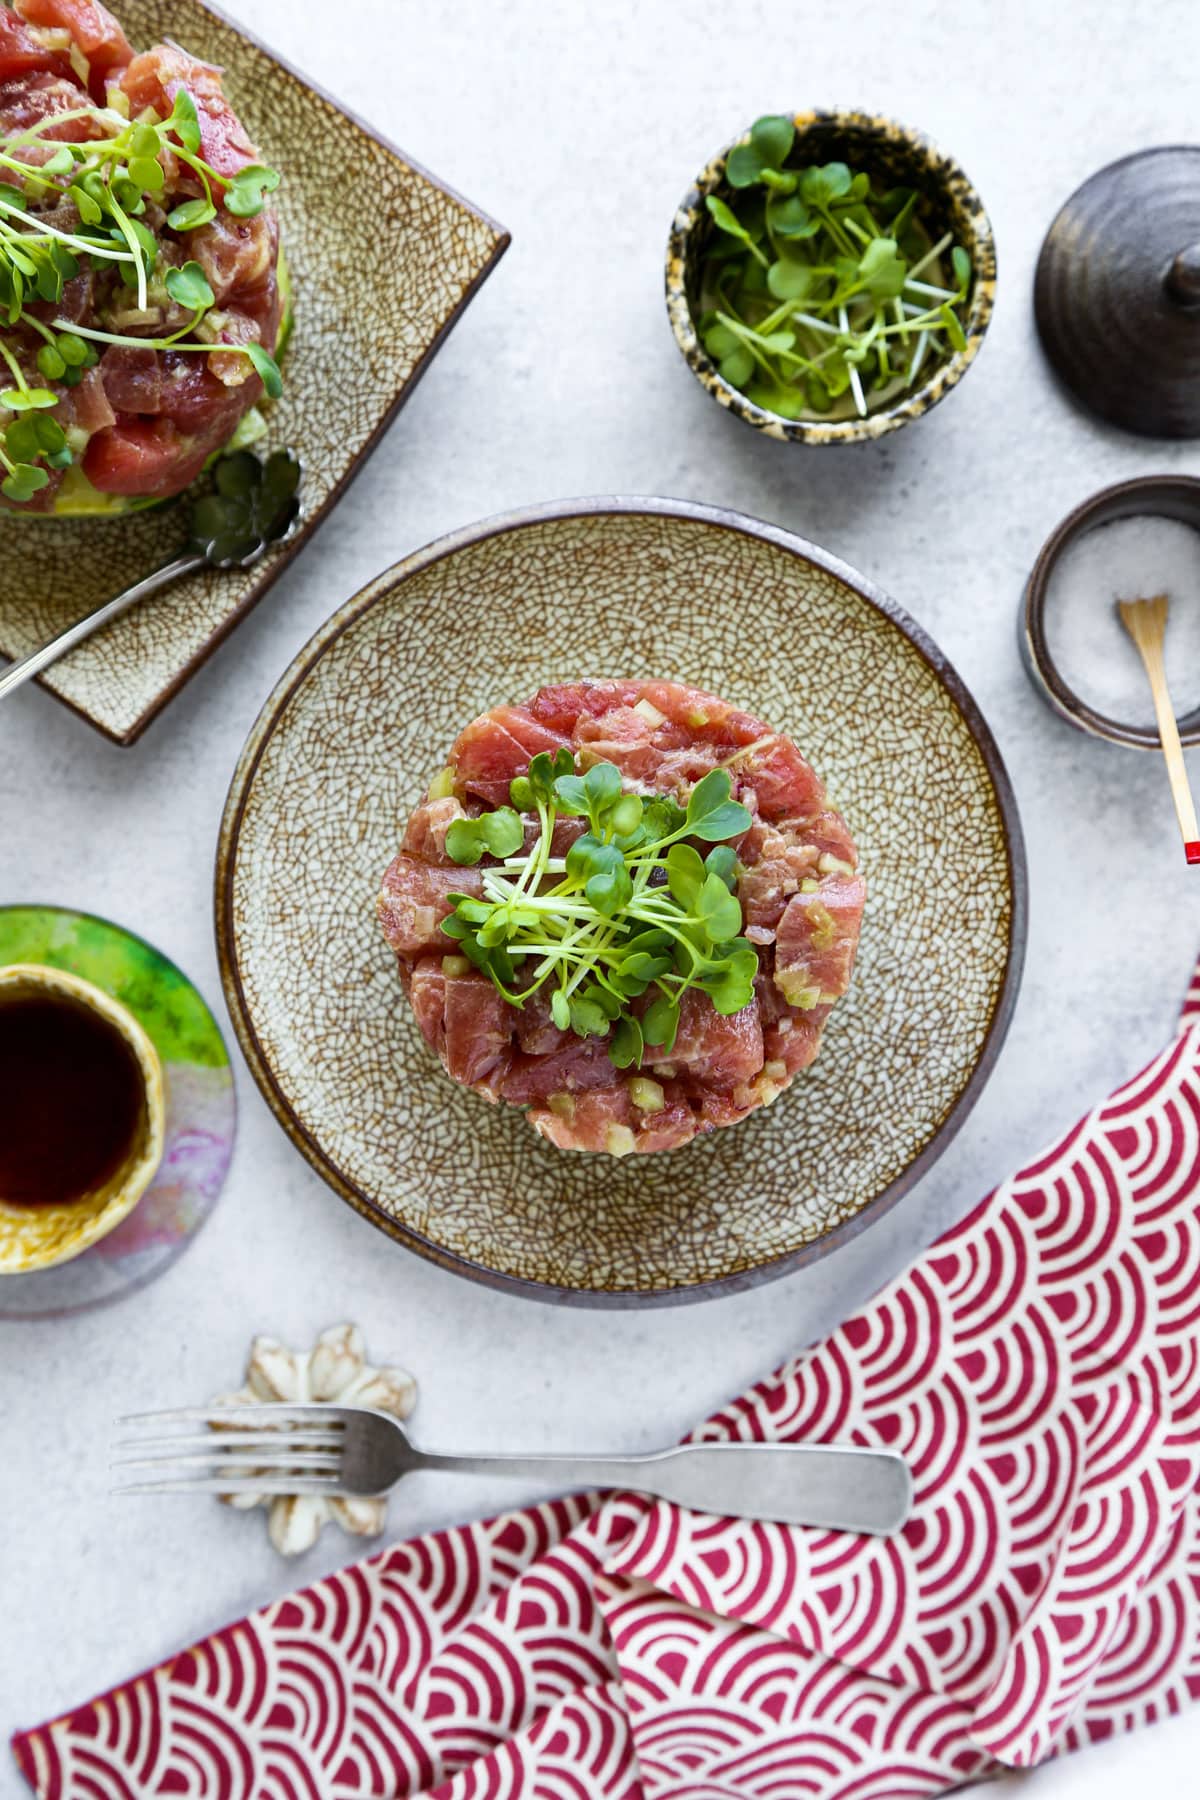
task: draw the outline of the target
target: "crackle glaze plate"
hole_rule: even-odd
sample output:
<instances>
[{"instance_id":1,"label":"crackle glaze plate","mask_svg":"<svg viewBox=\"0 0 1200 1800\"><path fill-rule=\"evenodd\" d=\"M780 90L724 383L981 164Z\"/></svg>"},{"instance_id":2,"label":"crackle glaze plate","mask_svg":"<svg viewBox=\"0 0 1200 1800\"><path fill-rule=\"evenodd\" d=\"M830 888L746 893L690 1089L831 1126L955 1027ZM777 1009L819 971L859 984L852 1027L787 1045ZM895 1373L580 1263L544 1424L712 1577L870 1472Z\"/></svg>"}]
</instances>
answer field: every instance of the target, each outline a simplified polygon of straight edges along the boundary
<instances>
[{"instance_id":1,"label":"crackle glaze plate","mask_svg":"<svg viewBox=\"0 0 1200 1800\"><path fill-rule=\"evenodd\" d=\"M335 613L279 682L242 752L223 819L216 873L217 931L226 993L240 1042L266 1099L299 1149L342 1197L391 1236L447 1269L522 1293L588 1304L664 1303L738 1289L796 1267L850 1235L896 1200L937 1157L978 1096L1005 1033L1018 988L1026 928L1024 852L1015 804L997 748L969 693L936 647L900 608L845 565L787 532L728 513L672 501L608 499L558 503L470 527L399 563ZM854 982L830 1019L819 1060L769 1108L680 1150L624 1160L560 1152L533 1134L518 1114L452 1084L419 1034L376 919L374 899L407 817L463 724L489 706L580 677L667 677L715 691L797 738L857 836L869 895Z\"/></svg>"},{"instance_id":2,"label":"crackle glaze plate","mask_svg":"<svg viewBox=\"0 0 1200 1800\"><path fill-rule=\"evenodd\" d=\"M444 338L510 242L507 233L201 0L121 0L120 19L136 49L168 37L224 69L226 91L269 162L284 175L277 199L295 295L295 323L284 363L284 395L271 409L267 448L287 443L304 462L304 520L299 532L250 571L209 572L190 578L128 614L67 655L39 678L47 689L116 743L130 745L274 582L360 470ZM0 515L0 655L24 655L177 551L186 533L178 504L118 518L68 521ZM365 272L352 304L347 303L345 270ZM387 226L387 255L379 255L380 222Z\"/></svg>"}]
</instances>

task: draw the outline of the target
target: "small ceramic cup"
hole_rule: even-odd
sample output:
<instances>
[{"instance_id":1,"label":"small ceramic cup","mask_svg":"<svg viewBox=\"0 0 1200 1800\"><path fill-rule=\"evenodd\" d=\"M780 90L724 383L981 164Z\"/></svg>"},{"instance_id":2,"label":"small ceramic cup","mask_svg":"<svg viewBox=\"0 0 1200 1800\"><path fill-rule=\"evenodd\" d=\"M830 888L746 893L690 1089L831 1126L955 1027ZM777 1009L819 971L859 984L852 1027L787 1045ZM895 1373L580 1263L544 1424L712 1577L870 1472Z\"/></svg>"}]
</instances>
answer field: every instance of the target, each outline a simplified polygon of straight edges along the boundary
<instances>
[{"instance_id":1,"label":"small ceramic cup","mask_svg":"<svg viewBox=\"0 0 1200 1800\"><path fill-rule=\"evenodd\" d=\"M143 1088L143 1102L127 1151L119 1167L97 1188L60 1204L29 1205L11 1204L0 1192L0 1275L22 1273L50 1267L73 1259L110 1232L134 1209L153 1179L163 1156L165 1111L163 1079L159 1057L147 1033L129 1011L101 989L65 971L48 966L24 963L0 967L0 1007L18 1000L46 997L86 1010L105 1022L122 1040L136 1062Z\"/></svg>"},{"instance_id":2,"label":"small ceramic cup","mask_svg":"<svg viewBox=\"0 0 1200 1800\"><path fill-rule=\"evenodd\" d=\"M920 133L890 119L853 110L799 112L793 116L796 136L786 167L842 161L891 187L912 186L921 196L917 214L934 242L949 230L972 258L973 278L964 327L965 349L928 361L920 382L864 417L786 419L757 405L723 378L701 344L695 324L704 251L716 229L705 203L708 195L735 199L724 174L732 142L711 159L682 200L671 228L666 257L666 301L672 329L690 369L716 401L765 434L789 443L830 444L862 442L882 437L926 413L960 381L978 353L993 310L996 275L995 246L990 222L979 195L962 170Z\"/></svg>"},{"instance_id":3,"label":"small ceramic cup","mask_svg":"<svg viewBox=\"0 0 1200 1800\"><path fill-rule=\"evenodd\" d=\"M1039 554L1027 582L1020 615L1019 642L1024 665L1037 692L1060 718L1089 735L1138 749L1162 751L1157 727L1116 720L1096 710L1067 683L1049 649L1046 628L1048 597L1054 571L1063 553L1084 533L1118 520L1142 516L1159 516L1179 521L1200 530L1200 479L1187 476L1167 475L1132 478L1097 492L1069 514L1050 535ZM1181 742L1186 747L1200 746L1200 709L1178 719Z\"/></svg>"}]
</instances>

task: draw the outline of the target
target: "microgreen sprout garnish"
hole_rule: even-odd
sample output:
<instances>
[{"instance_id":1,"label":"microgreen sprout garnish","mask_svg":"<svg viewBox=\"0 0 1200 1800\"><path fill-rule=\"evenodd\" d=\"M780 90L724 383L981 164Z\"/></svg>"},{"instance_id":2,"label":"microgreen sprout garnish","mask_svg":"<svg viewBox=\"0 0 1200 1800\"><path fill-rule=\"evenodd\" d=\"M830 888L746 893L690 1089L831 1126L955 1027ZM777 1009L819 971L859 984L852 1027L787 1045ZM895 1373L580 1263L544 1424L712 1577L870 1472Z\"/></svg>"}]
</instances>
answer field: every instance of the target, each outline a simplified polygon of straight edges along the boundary
<instances>
[{"instance_id":1,"label":"microgreen sprout garnish","mask_svg":"<svg viewBox=\"0 0 1200 1800\"><path fill-rule=\"evenodd\" d=\"M705 202L715 227L702 271L699 334L722 377L764 408L789 419L852 409L860 416L914 384L928 356L966 348L962 317L972 280L972 260L948 231L934 243L918 219L920 193L902 186L879 192L868 174L841 163L788 168L796 131L790 118L769 115L756 121L746 142L730 151L725 171L734 202L712 193Z\"/></svg>"},{"instance_id":2,"label":"microgreen sprout garnish","mask_svg":"<svg viewBox=\"0 0 1200 1800\"><path fill-rule=\"evenodd\" d=\"M731 842L750 828L751 814L733 798L729 772L715 768L692 788L684 808L668 796L627 793L616 765L601 761L580 774L568 749L538 755L510 786L511 805L452 823L445 838L450 860L468 867L488 855L496 860L481 871L482 895L453 895L454 909L441 928L468 961L488 975L505 1000L518 1008L545 990L554 1023L582 1038L608 1038L608 1054L618 1067L639 1066L647 1052L665 1058L676 1038L682 997L690 988L707 995L718 1012L731 1015L749 1004L758 967L757 950L741 935L742 911L735 890L739 864ZM553 855L554 823L563 815L586 819L586 827L561 857ZM534 815L537 834L528 850L522 813ZM713 846L703 856L696 843Z\"/></svg>"},{"instance_id":3,"label":"microgreen sprout garnish","mask_svg":"<svg viewBox=\"0 0 1200 1800\"><path fill-rule=\"evenodd\" d=\"M199 260L172 261L170 242L156 235L152 223L181 239L216 219L221 208L241 219L254 217L280 183L277 171L257 162L224 177L203 158L199 117L193 97L181 86L165 119L128 119L116 107L87 105L52 115L24 129L0 135L0 418L0 493L20 505L49 483L49 470L68 466L73 456L66 433L52 420L31 421L30 415L57 406L63 388L75 387L106 345L244 357L273 399L282 391L280 371L269 351L259 343L227 344L221 340L213 290ZM181 326L158 334L95 329L57 315L67 282L87 271L108 277L122 308L150 315L179 307L189 315ZM199 191L180 200L164 218L161 204L169 177ZM49 127L61 130L76 121L81 125L80 142L46 141Z\"/></svg>"}]
</instances>

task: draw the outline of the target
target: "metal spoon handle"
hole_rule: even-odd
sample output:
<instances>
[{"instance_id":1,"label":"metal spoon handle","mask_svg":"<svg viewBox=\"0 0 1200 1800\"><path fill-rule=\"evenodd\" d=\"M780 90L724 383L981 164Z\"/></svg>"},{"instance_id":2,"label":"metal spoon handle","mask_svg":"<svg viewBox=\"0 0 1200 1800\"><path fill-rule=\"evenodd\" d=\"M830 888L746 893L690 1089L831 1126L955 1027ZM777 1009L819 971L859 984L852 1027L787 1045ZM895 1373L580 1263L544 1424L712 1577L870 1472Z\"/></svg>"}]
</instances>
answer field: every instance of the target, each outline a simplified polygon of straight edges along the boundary
<instances>
[{"instance_id":1,"label":"metal spoon handle","mask_svg":"<svg viewBox=\"0 0 1200 1800\"><path fill-rule=\"evenodd\" d=\"M0 699L46 668L61 656L133 606L173 582L205 566L207 559L199 552L189 551L170 560L61 632L42 646L9 665L0 675Z\"/></svg>"},{"instance_id":2,"label":"metal spoon handle","mask_svg":"<svg viewBox=\"0 0 1200 1800\"><path fill-rule=\"evenodd\" d=\"M415 1467L472 1474L506 1475L559 1491L570 1488L631 1488L714 1514L884 1535L898 1530L910 1513L913 1483L905 1461L896 1454L857 1447L739 1443L687 1445L660 1453L614 1457L564 1456L461 1456L415 1451Z\"/></svg>"}]
</instances>

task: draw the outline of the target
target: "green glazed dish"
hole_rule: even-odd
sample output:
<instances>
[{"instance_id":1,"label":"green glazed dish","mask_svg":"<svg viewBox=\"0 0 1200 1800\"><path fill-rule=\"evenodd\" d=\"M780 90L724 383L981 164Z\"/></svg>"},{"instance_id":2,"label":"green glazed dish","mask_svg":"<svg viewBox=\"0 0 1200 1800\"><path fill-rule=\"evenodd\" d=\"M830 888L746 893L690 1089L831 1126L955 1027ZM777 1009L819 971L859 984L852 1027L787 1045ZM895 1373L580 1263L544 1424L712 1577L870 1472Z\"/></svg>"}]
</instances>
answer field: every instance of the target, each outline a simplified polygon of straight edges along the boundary
<instances>
[{"instance_id":1,"label":"green glazed dish","mask_svg":"<svg viewBox=\"0 0 1200 1800\"><path fill-rule=\"evenodd\" d=\"M102 918L72 909L35 904L0 906L0 969L12 964L37 964L93 984L133 1016L150 1040L161 1064L165 1109L164 1151L155 1176L132 1211L111 1231L78 1256L57 1266L7 1274L0 1281L0 1320L43 1319L82 1311L114 1301L166 1272L187 1247L216 1206L232 1158L236 1125L236 1098L229 1054L211 1010L192 982L173 962L135 933Z\"/></svg>"}]
</instances>

